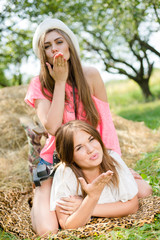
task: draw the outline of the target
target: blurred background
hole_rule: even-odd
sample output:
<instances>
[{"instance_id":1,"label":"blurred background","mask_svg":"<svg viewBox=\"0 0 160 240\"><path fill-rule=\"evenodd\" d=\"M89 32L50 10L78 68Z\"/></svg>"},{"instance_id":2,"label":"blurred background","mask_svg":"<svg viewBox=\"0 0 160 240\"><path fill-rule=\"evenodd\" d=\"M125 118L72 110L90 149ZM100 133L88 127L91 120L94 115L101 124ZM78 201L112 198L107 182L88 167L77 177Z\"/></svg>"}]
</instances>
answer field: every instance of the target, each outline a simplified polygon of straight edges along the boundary
<instances>
[{"instance_id":1,"label":"blurred background","mask_svg":"<svg viewBox=\"0 0 160 240\"><path fill-rule=\"evenodd\" d=\"M76 34L80 43L81 53L82 62L89 65L95 65L100 71L105 82L124 79L130 79L138 84L145 99L154 98L155 93L150 90L150 82L151 76L155 68L160 68L160 2L156 0L127 0L123 1L117 0L88 0L87 2L84 0L46 0L1 0L0 9L0 87L15 85L19 85L29 82L31 78L39 73L39 62L34 55L32 49L32 38L37 25L47 17L51 17L58 18L65 22Z\"/></svg>"}]
</instances>

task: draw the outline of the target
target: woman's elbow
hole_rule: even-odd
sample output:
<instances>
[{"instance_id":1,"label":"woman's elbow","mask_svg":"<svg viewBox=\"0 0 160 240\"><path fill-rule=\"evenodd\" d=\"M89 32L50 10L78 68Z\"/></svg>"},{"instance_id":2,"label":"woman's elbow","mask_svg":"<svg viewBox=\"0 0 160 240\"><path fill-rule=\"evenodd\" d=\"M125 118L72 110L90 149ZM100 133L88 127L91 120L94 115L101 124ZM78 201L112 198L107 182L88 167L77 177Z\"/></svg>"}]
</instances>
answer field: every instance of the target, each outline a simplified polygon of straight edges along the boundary
<instances>
[{"instance_id":1,"label":"woman's elbow","mask_svg":"<svg viewBox=\"0 0 160 240\"><path fill-rule=\"evenodd\" d=\"M61 125L60 123L54 124L49 124L47 120L46 120L43 125L47 132L48 133L53 136L55 136L55 134L57 130Z\"/></svg>"},{"instance_id":2,"label":"woman's elbow","mask_svg":"<svg viewBox=\"0 0 160 240\"><path fill-rule=\"evenodd\" d=\"M68 223L66 219L66 221L62 219L59 219L59 222L61 229L65 230L69 229L73 229L74 227L73 228L72 224Z\"/></svg>"},{"instance_id":3,"label":"woman's elbow","mask_svg":"<svg viewBox=\"0 0 160 240\"><path fill-rule=\"evenodd\" d=\"M65 224L61 221L59 219L59 224L62 230L63 228L63 230L67 229Z\"/></svg>"},{"instance_id":4,"label":"woman's elbow","mask_svg":"<svg viewBox=\"0 0 160 240\"><path fill-rule=\"evenodd\" d=\"M59 222L62 229L65 230L78 228L73 226L71 225L73 224L66 224L65 222L65 224L61 222Z\"/></svg>"},{"instance_id":5,"label":"woman's elbow","mask_svg":"<svg viewBox=\"0 0 160 240\"><path fill-rule=\"evenodd\" d=\"M63 230L72 229L76 229L80 227L82 227L86 224L84 223L79 223L75 221L73 222L68 222L66 221L65 223L61 221L59 221L59 223L61 227Z\"/></svg>"},{"instance_id":6,"label":"woman's elbow","mask_svg":"<svg viewBox=\"0 0 160 240\"><path fill-rule=\"evenodd\" d=\"M138 196L136 196L131 200L132 202L132 207L130 209L130 213L128 214L133 214L137 212L139 208Z\"/></svg>"},{"instance_id":7,"label":"woman's elbow","mask_svg":"<svg viewBox=\"0 0 160 240\"><path fill-rule=\"evenodd\" d=\"M44 127L47 132L48 133L53 136L55 135L57 129L55 129L52 125L52 127L49 125L47 121L46 122L45 121L43 125Z\"/></svg>"},{"instance_id":8,"label":"woman's elbow","mask_svg":"<svg viewBox=\"0 0 160 240\"><path fill-rule=\"evenodd\" d=\"M139 204L138 203L132 208L134 209L132 209L130 214L133 214L137 212L139 208Z\"/></svg>"}]
</instances>

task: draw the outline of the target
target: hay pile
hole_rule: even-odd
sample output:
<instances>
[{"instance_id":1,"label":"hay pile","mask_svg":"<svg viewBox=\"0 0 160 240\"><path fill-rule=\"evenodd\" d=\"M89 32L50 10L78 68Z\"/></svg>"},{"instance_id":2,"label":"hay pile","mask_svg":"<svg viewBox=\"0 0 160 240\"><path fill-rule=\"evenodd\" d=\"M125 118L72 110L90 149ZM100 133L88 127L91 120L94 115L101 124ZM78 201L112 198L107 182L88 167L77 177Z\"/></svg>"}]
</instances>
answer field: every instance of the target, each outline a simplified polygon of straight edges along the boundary
<instances>
[{"instance_id":1,"label":"hay pile","mask_svg":"<svg viewBox=\"0 0 160 240\"><path fill-rule=\"evenodd\" d=\"M28 116L32 117L34 114L34 110L26 105L23 99L26 93L27 86L15 86L17 87L12 87L0 89L0 137L1 135L0 142L0 189L19 187L20 188L26 187L30 181L29 178L28 165L27 161L28 155L28 148L27 139L23 128L21 127L19 119L22 116Z\"/></svg>"},{"instance_id":2,"label":"hay pile","mask_svg":"<svg viewBox=\"0 0 160 240\"><path fill-rule=\"evenodd\" d=\"M32 189L28 167L28 142L23 128L20 123L20 118L25 117L29 117L34 120L35 110L28 106L24 102L24 97L27 90L27 86L18 86L16 87L12 87L0 89L0 165L0 225L4 230L13 234L20 239L28 238L32 240L36 238L31 226L30 211L32 196ZM126 120L118 116L113 115L114 124L115 124L120 142L123 158L129 167L134 167L134 163L140 158L141 153L153 150L155 146L159 143L160 132L155 133L146 127L145 127L143 123L137 123ZM149 205L145 204L146 199L142 205L148 207L152 204L151 210L152 208L151 214L148 221L148 209L147 211L147 215L142 224L141 220L138 224L142 225L146 222L152 222L154 215L158 212L159 206L156 209L154 202L157 203L157 199L153 197L149 201ZM102 230L108 231L111 227L107 225L108 219L107 222L101 224ZM141 214L139 219L137 214L136 219L143 220L144 211L141 208L138 214ZM121 222L122 227L128 227L128 218L125 224ZM89 225L88 235L92 232ZM117 220L114 221L113 226L117 225ZM57 239L64 234L63 230Z\"/></svg>"},{"instance_id":3,"label":"hay pile","mask_svg":"<svg viewBox=\"0 0 160 240\"><path fill-rule=\"evenodd\" d=\"M141 158L143 153L150 152L160 143L160 131L155 131L150 129L145 126L144 122L134 122L130 120L127 120L121 117L113 115L113 118L114 124L117 130L119 140L122 153L122 157L123 159L129 167L133 167L134 169L135 162Z\"/></svg>"},{"instance_id":4,"label":"hay pile","mask_svg":"<svg viewBox=\"0 0 160 240\"><path fill-rule=\"evenodd\" d=\"M20 124L19 118L27 116L31 117L35 116L35 110L28 106L24 101L24 97L26 93L28 85L24 85L22 86L11 87L0 89L0 155L0 188L2 189L10 187L12 188L17 187L23 188L27 186L30 181L28 169L28 145L26 136L24 130ZM144 123L139 123L126 120L118 116L113 115L113 118L115 126L116 127L119 139L123 158L129 167L134 167L134 163L141 157L141 153L151 151L158 144L159 140L160 132L155 133L146 127L145 128Z\"/></svg>"}]
</instances>

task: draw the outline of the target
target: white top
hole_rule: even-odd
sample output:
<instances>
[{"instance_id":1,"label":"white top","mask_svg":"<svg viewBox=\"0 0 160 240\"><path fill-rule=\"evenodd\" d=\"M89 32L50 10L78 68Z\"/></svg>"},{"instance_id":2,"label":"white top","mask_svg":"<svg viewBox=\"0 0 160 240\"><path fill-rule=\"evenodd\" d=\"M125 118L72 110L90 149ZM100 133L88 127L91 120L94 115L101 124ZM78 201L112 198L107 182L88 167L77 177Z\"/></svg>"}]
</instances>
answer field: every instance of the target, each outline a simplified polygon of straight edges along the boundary
<instances>
[{"instance_id":1,"label":"white top","mask_svg":"<svg viewBox=\"0 0 160 240\"><path fill-rule=\"evenodd\" d=\"M109 155L113 157L119 164L121 167L116 170L118 170L119 178L119 188L115 188L114 186L110 187L106 185L102 192L98 202L98 204L110 203L120 201L125 202L133 198L138 192L137 184L136 183L130 171L124 162L121 158L117 153L113 151L109 151ZM57 169L53 179L51 190L50 205L50 211L54 211L56 207L56 201L60 199L62 197L68 197L72 195L77 195L77 183L78 185L77 179L71 168L67 167L66 168L64 164L61 164ZM80 184L79 183L78 194L78 195L82 196L82 193Z\"/></svg>"}]
</instances>

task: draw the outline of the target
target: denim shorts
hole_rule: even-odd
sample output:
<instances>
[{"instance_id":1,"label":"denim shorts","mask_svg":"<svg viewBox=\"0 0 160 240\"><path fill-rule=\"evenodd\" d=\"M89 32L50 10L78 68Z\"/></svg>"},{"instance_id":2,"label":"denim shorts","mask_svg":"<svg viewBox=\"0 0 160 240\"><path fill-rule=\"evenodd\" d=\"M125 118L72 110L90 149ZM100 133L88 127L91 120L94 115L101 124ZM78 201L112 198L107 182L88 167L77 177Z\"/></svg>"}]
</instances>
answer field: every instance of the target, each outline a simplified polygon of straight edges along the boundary
<instances>
[{"instance_id":1,"label":"denim shorts","mask_svg":"<svg viewBox=\"0 0 160 240\"><path fill-rule=\"evenodd\" d=\"M53 164L48 162L41 158L40 157L38 165L43 165L44 164L48 166L54 165Z\"/></svg>"}]
</instances>

